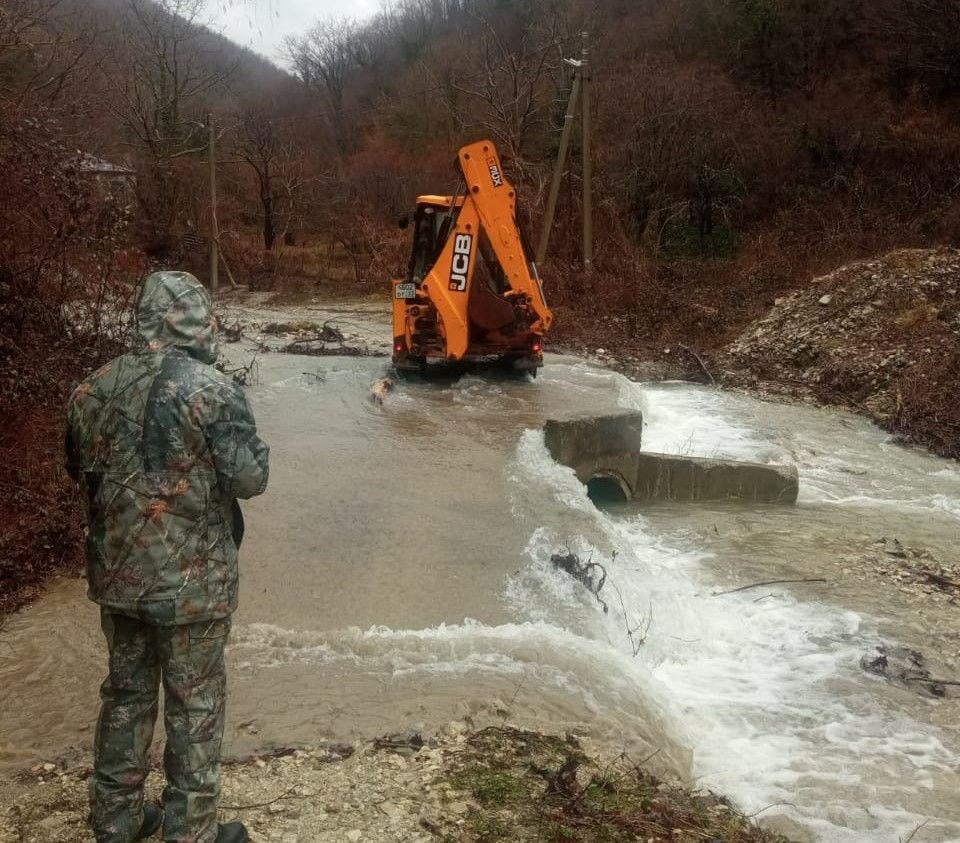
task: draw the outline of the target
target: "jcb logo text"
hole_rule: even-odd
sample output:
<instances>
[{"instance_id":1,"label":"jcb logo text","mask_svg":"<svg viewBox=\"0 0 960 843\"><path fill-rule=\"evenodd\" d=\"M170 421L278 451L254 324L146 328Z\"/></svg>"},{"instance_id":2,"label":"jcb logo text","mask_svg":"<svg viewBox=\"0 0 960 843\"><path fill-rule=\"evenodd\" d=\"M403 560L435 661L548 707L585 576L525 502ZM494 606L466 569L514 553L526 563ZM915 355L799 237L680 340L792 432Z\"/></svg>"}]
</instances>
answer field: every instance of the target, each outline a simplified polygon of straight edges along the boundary
<instances>
[{"instance_id":1,"label":"jcb logo text","mask_svg":"<svg viewBox=\"0 0 960 843\"><path fill-rule=\"evenodd\" d=\"M455 238L454 249L449 286L449 290L462 292L466 290L472 247L472 236L468 234L457 234Z\"/></svg>"}]
</instances>

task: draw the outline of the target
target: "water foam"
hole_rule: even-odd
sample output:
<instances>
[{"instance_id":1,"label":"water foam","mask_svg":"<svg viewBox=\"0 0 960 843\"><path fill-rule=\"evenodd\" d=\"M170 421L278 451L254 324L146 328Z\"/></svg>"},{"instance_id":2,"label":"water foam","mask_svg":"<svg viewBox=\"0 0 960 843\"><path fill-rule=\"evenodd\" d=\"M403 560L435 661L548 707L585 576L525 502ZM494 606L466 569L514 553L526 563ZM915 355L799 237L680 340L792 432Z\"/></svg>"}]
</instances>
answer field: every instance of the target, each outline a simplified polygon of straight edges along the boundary
<instances>
[{"instance_id":1,"label":"water foam","mask_svg":"<svg viewBox=\"0 0 960 843\"><path fill-rule=\"evenodd\" d=\"M428 678L453 678L461 688L464 678L495 677L501 686L524 684L539 698L536 703L544 708L540 717L549 716L551 703L561 712L570 706L556 701L576 699L583 716L598 716L632 726L613 738L628 742L636 739L663 747L663 758L681 772L688 770L688 759L679 744L662 736L677 732L677 724L668 724L665 701L657 699L656 684L645 664L625 657L621 650L605 642L579 636L564 628L542 621L487 625L469 619L460 624L444 624L420 630L394 630L383 626L326 631L293 630L261 623L235 627L230 650L232 669L244 675L292 664L317 669L330 677L342 670L378 676L389 683Z\"/></svg>"},{"instance_id":2,"label":"water foam","mask_svg":"<svg viewBox=\"0 0 960 843\"><path fill-rule=\"evenodd\" d=\"M595 509L571 470L549 459L539 430L523 433L509 471L510 507L515 519L530 529L525 563L505 584L504 595L517 621L494 626L471 621L416 630L381 628L312 632L258 624L237 627L231 657L242 674L290 664L321 668L325 676L354 670L393 682L477 678L476 687L526 682L546 718L568 714L613 718L627 728L635 724L683 768L683 746L692 750L692 773L699 780L732 796L747 810L788 816L828 841L873 841L906 836L922 820L917 807L941 779L949 781L956 761L934 731L880 705L856 662L875 641L875 621L852 612L801 602L783 588L714 597L710 554L689 535L659 532L649 517L614 518ZM777 431L732 421L728 399L712 391L669 385L642 388L620 375L564 363L544 372L544 381L557 388L616 389L621 407L641 410L645 417L645 447L658 451L761 460L799 459L803 473L801 501L863 506L895 500L897 488L869 487L844 471L844 455L823 455L819 445L793 439L785 445ZM552 568L551 554L565 547L605 565L610 578L603 592L607 612L574 581ZM465 379L449 399L463 410L494 396L513 407L529 400L475 379ZM916 495L915 504L954 513L956 498ZM960 838L960 827L941 825L939 840ZM564 696L577 703L564 709Z\"/></svg>"},{"instance_id":3,"label":"water foam","mask_svg":"<svg viewBox=\"0 0 960 843\"><path fill-rule=\"evenodd\" d=\"M791 816L825 840L866 841L910 832L924 817L900 806L933 787L936 776L951 774L957 762L933 730L879 704L857 662L875 639L875 622L855 613L802 602L783 589L714 596L709 574L709 555L680 535L660 535L640 515L624 521L595 510L571 472L551 461L539 432L528 431L519 445L514 475L516 509L528 500L522 491L537 485L571 510L568 528L582 531L591 519L602 537L603 548L577 535L570 548L607 566L609 611L603 614L574 582L551 569L549 555L571 535L536 529L527 548L530 561L521 578L511 582L506 593L521 614L544 620L561 617L581 635L599 638L645 665L660 687L654 693L675 715L663 722L684 725L672 737L691 743L695 776L737 799L748 810ZM754 432L727 421L712 394L657 388L638 395L640 388L628 381L620 384L624 405L646 412L645 441L653 448L745 458L776 458L779 449ZM891 783L881 795L874 782Z\"/></svg>"}]
</instances>

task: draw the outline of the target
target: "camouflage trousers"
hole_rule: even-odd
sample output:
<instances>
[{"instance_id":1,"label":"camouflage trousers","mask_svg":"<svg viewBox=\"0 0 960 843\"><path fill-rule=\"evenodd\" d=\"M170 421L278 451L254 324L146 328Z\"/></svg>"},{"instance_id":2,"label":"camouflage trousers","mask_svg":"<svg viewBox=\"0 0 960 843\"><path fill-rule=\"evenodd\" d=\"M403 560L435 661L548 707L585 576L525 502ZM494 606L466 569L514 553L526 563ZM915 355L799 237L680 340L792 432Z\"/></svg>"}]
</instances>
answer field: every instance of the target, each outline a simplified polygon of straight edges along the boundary
<instances>
[{"instance_id":1,"label":"camouflage trousers","mask_svg":"<svg viewBox=\"0 0 960 843\"><path fill-rule=\"evenodd\" d=\"M98 843L126 843L133 840L143 821L143 786L148 770L148 755L158 711L159 688L162 680L164 691L164 720L166 732L163 840L181 843L207 843L217 838L217 802L220 786L219 763L224 720L225 686L224 650L230 627L230 618L173 626L153 626L137 619L103 610L100 616L109 651L109 674L101 687L102 706L96 730L94 774L90 786L92 823Z\"/></svg>"}]
</instances>

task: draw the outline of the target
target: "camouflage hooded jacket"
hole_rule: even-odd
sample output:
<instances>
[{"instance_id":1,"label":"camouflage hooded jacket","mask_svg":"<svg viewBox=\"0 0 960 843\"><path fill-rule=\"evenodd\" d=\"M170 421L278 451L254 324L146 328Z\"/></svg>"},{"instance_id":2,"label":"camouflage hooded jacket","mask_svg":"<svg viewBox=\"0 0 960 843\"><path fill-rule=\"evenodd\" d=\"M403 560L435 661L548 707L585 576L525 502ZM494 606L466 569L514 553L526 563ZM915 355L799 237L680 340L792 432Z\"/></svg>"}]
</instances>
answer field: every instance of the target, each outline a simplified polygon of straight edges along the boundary
<instances>
[{"instance_id":1,"label":"camouflage hooded jacket","mask_svg":"<svg viewBox=\"0 0 960 843\"><path fill-rule=\"evenodd\" d=\"M88 513L87 568L90 598L103 606L158 624L176 624L225 617L236 607L238 578L237 549L243 531L236 499L254 497L266 490L269 448L258 438L254 419L242 391L212 366L215 356L215 327L209 294L193 276L178 272L158 272L145 279L137 306L134 349L100 368L77 387L68 402L67 469L84 486Z\"/></svg>"}]
</instances>

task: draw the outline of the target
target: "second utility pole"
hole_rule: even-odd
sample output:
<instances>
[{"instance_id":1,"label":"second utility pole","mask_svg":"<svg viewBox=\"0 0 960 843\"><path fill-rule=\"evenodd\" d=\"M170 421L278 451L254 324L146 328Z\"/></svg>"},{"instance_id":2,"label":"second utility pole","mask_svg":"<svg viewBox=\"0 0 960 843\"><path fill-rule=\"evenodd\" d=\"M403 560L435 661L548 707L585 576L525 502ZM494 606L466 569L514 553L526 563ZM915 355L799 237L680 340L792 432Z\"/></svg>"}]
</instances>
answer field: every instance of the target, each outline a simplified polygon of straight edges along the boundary
<instances>
[{"instance_id":1,"label":"second utility pole","mask_svg":"<svg viewBox=\"0 0 960 843\"><path fill-rule=\"evenodd\" d=\"M590 69L588 63L588 34L585 30L582 34L583 43L581 60L565 59L566 63L575 68L574 78L564 118L556 164L542 219L540 235L535 261L536 265L542 265L546 257L561 183L565 170L566 158L575 118L578 97L582 94L583 218L583 234L582 255L584 272L588 274L592 268L593 249L591 128L590 99Z\"/></svg>"},{"instance_id":2,"label":"second utility pole","mask_svg":"<svg viewBox=\"0 0 960 843\"><path fill-rule=\"evenodd\" d=\"M580 73L582 78L582 164L583 186L583 240L582 253L584 270L588 275L592 269L593 247L592 192L591 126L591 113L590 90L591 72L588 53L588 34L585 30L582 34L583 43Z\"/></svg>"},{"instance_id":3,"label":"second utility pole","mask_svg":"<svg viewBox=\"0 0 960 843\"><path fill-rule=\"evenodd\" d=\"M578 64L573 60L567 60L575 69L573 82L565 113L559 146L557 160L544 212L535 263L539 266L544 262L548 248L559 192L564 172L565 163L576 112L576 107L581 85L581 70Z\"/></svg>"},{"instance_id":4,"label":"second utility pole","mask_svg":"<svg viewBox=\"0 0 960 843\"><path fill-rule=\"evenodd\" d=\"M211 294L215 296L218 290L219 238L217 211L216 158L215 155L215 127L212 113L208 113L207 121L208 127L209 179L210 201L210 262L209 279Z\"/></svg>"}]
</instances>

